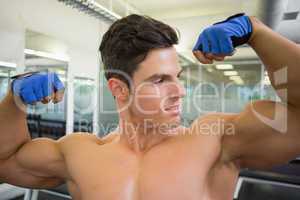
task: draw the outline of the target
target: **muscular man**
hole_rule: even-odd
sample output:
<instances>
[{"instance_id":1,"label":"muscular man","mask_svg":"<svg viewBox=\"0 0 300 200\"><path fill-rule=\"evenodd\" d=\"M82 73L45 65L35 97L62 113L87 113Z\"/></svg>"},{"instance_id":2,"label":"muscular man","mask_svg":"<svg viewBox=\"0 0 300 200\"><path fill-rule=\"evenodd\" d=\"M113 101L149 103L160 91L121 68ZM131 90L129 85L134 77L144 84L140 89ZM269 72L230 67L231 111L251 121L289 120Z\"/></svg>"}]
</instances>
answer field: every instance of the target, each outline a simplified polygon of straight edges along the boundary
<instances>
[{"instance_id":1,"label":"muscular man","mask_svg":"<svg viewBox=\"0 0 300 200\"><path fill-rule=\"evenodd\" d=\"M119 113L119 128L112 133L113 137L108 142L92 135L79 133L66 136L56 141L44 138L31 140L26 125L26 115L15 102L13 96L18 94L25 103L32 103L36 101L49 102L51 94L44 88L45 82L50 82L51 88L54 88L52 98L59 102L61 85L50 75L36 74L15 80L12 89L0 104L0 181L30 188L52 188L66 181L72 198L78 200L163 200L167 199L180 200L194 200L202 199L217 200L232 199L240 168L266 169L288 161L300 155L300 138L299 129L300 109L299 76L300 50L299 46L275 33L260 22L256 18L238 15L208 28L200 36L193 52L202 63L209 63L215 60L223 60L225 56L230 55L236 46L247 42L257 53L267 68L273 85L279 92L288 87L288 95L278 92L282 103L264 100L251 103L239 114L214 113L195 120L189 128L180 127L180 103L186 92L178 79L182 70L179 64L177 54L173 45L177 43L177 37L175 31L167 25L153 19L136 15L130 15L114 23L104 35L100 49L106 72L109 88L114 96ZM221 129L209 128L220 121L223 123ZM288 73L280 70L288 67ZM277 77L278 70L284 74Z\"/></svg>"}]
</instances>

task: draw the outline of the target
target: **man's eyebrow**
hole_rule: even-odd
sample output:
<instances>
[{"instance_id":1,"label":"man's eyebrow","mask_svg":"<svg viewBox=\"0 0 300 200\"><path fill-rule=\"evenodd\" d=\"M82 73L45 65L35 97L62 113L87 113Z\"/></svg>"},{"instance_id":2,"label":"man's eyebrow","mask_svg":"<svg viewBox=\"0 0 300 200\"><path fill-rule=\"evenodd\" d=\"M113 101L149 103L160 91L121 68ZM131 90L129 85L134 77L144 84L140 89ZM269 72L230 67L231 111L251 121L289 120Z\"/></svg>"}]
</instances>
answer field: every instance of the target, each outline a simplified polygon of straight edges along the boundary
<instances>
[{"instance_id":1,"label":"man's eyebrow","mask_svg":"<svg viewBox=\"0 0 300 200\"><path fill-rule=\"evenodd\" d=\"M149 81L164 77L169 76L171 75L165 74L160 74L156 73L158 74L154 74L144 80L145 81Z\"/></svg>"},{"instance_id":2,"label":"man's eyebrow","mask_svg":"<svg viewBox=\"0 0 300 200\"><path fill-rule=\"evenodd\" d=\"M166 78L171 76L172 75L168 74L160 73L162 74L158 73L156 74L154 74L144 80L145 81L149 81L154 80L160 78L166 77ZM185 70L181 69L177 76L181 76L179 75Z\"/></svg>"}]
</instances>

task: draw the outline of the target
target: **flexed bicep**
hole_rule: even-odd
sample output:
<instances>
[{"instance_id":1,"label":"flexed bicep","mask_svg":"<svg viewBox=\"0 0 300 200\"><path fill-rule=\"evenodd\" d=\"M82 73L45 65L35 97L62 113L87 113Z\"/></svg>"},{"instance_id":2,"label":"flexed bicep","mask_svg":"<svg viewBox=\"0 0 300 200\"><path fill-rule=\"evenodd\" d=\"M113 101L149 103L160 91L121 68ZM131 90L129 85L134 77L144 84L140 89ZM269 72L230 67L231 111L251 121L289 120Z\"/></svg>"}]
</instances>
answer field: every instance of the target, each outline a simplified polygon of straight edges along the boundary
<instances>
[{"instance_id":1,"label":"flexed bicep","mask_svg":"<svg viewBox=\"0 0 300 200\"><path fill-rule=\"evenodd\" d=\"M0 161L0 177L1 181L15 185L31 188L49 188L54 187L62 183L66 180L68 175L64 159L59 147L59 142L46 138L39 138L29 142L25 144L13 155L8 159Z\"/></svg>"},{"instance_id":2,"label":"flexed bicep","mask_svg":"<svg viewBox=\"0 0 300 200\"><path fill-rule=\"evenodd\" d=\"M224 135L222 142L223 156L224 160L236 162L240 167L245 168L266 169L278 164L283 164L291 160L300 155L300 137L299 130L300 126L297 120L299 115L298 113L281 103L264 100L262 101L257 101L249 104L244 111L237 115L232 121L235 127L235 131L233 135Z\"/></svg>"}]
</instances>

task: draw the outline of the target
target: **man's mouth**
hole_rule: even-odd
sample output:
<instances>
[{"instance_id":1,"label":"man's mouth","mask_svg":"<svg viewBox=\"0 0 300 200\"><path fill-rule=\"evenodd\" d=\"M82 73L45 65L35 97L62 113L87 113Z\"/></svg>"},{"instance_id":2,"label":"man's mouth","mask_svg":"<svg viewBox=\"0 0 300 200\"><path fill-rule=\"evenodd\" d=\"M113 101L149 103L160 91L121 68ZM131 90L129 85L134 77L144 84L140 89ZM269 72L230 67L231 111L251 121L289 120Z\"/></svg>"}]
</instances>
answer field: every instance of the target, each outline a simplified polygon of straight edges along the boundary
<instances>
[{"instance_id":1,"label":"man's mouth","mask_svg":"<svg viewBox=\"0 0 300 200\"><path fill-rule=\"evenodd\" d=\"M176 114L180 114L181 112L181 105L175 105L165 108L165 111L169 113Z\"/></svg>"}]
</instances>

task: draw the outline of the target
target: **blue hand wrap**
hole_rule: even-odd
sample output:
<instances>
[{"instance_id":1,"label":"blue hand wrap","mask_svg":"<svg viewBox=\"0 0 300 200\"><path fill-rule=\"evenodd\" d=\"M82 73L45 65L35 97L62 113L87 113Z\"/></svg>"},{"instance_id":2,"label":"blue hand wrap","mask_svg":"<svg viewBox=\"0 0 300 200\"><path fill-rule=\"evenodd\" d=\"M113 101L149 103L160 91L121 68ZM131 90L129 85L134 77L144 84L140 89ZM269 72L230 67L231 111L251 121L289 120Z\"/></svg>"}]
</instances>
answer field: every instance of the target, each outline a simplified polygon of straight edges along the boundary
<instances>
[{"instance_id":1,"label":"blue hand wrap","mask_svg":"<svg viewBox=\"0 0 300 200\"><path fill-rule=\"evenodd\" d=\"M216 23L213 25L205 29L199 36L195 46L194 45L193 51L197 51L197 50L201 51L205 53L220 54L230 55L234 52L234 48L240 45L247 43L249 40L253 31L253 28L249 17L243 14L238 14L228 18L224 21Z\"/></svg>"},{"instance_id":2,"label":"blue hand wrap","mask_svg":"<svg viewBox=\"0 0 300 200\"><path fill-rule=\"evenodd\" d=\"M45 97L51 96L54 93L59 90L65 89L63 84L59 79L57 74L52 72L48 73L44 72L33 72L31 73L27 73L13 77L11 78L15 78L12 83L12 90L13 94L20 97L24 103L29 104L40 101L41 100Z\"/></svg>"}]
</instances>

